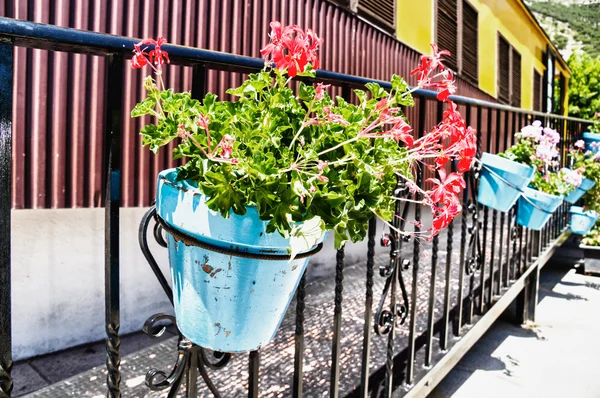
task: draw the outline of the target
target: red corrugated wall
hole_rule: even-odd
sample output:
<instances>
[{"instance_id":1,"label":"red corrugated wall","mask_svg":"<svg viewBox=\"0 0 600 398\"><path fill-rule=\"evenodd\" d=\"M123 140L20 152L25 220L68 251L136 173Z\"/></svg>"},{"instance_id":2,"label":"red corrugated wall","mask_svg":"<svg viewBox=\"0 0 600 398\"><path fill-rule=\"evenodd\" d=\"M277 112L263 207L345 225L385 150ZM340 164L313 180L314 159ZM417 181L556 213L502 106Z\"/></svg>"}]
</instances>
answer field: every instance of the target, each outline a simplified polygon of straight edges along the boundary
<instances>
[{"instance_id":1,"label":"red corrugated wall","mask_svg":"<svg viewBox=\"0 0 600 398\"><path fill-rule=\"evenodd\" d=\"M163 36L172 43L257 57L259 50L266 42L270 22L274 20L312 28L324 39L321 55L323 69L388 81L393 72L406 77L418 61L419 54L351 13L325 0L22 0L0 0L0 15L20 19L132 37L150 37ZM13 125L13 208L41 208L94 207L102 204L103 100L107 62L99 57L17 48L15 60ZM127 69L125 79L123 146L123 206L145 206L154 198L155 177L160 170L174 165L165 150L157 157L141 146L138 132L144 120L130 120L129 112L142 95L141 82L146 73ZM223 95L226 88L240 84L241 74L210 71L207 90ZM168 85L178 90L191 90L191 68L169 66L165 73ZM489 100L493 99L469 84L458 80L458 94ZM435 123L435 106L430 104L428 125ZM414 121L416 113L412 111L408 113Z\"/></svg>"}]
</instances>

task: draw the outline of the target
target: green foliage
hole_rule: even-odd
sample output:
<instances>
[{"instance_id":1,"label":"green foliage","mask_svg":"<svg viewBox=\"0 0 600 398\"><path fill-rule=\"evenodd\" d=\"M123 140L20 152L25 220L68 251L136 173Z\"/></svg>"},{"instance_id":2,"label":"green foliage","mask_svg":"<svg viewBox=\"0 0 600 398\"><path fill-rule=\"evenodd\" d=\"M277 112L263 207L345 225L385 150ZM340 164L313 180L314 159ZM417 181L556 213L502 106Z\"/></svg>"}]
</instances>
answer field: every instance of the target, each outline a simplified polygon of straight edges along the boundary
<instances>
[{"instance_id":1,"label":"green foliage","mask_svg":"<svg viewBox=\"0 0 600 398\"><path fill-rule=\"evenodd\" d=\"M582 170L582 176L595 182L595 185L583 195L584 207L587 210L592 210L600 212L600 164L592 153L576 150L572 150L570 154L573 164L573 168Z\"/></svg>"},{"instance_id":2,"label":"green foliage","mask_svg":"<svg viewBox=\"0 0 600 398\"><path fill-rule=\"evenodd\" d=\"M569 115L587 119L592 119L596 112L600 112L600 58L593 58L587 54L574 54L568 59L568 64L572 72L569 81Z\"/></svg>"},{"instance_id":3,"label":"green foliage","mask_svg":"<svg viewBox=\"0 0 600 398\"><path fill-rule=\"evenodd\" d=\"M588 246L600 246L600 224L596 222L596 224L586 236L582 239L581 243Z\"/></svg>"},{"instance_id":4,"label":"green foliage","mask_svg":"<svg viewBox=\"0 0 600 398\"><path fill-rule=\"evenodd\" d=\"M355 242L364 238L369 219L375 214L390 221L395 207L392 195L397 182L397 173L412 178L411 161L406 149L388 136L376 139L358 134L368 126L376 125L369 133L376 134L385 128L378 121L382 110L377 105L381 98L388 98L387 110L403 118L400 107L414 104L405 80L394 75L392 81L392 91L388 92L375 83L366 84L370 94L357 90L358 106L339 98L333 99L325 92L319 97L315 87L300 82L297 97L288 86L287 77L279 69L252 74L239 87L228 90L238 101L220 101L210 93L202 102L191 98L191 94L159 89L151 79L144 82L149 96L134 108L132 116L153 115L157 119L141 131L143 141L153 152L175 140L174 158L186 158L178 177L197 182L200 190L209 197L208 206L226 217L231 213L244 214L247 206L256 206L261 219L269 221L267 232L276 232L294 238L292 243L309 244L315 240L315 230L333 230L336 248L340 248L348 239ZM230 138L233 142L231 152L226 155L219 143ZM201 127L203 118L209 119L208 131Z\"/></svg>"},{"instance_id":5,"label":"green foliage","mask_svg":"<svg viewBox=\"0 0 600 398\"><path fill-rule=\"evenodd\" d=\"M537 1L532 3L528 6L534 11L562 22L568 23L569 27L577 33L577 39L583 43L583 51L594 57L600 56L600 3L590 4L562 4L551 1ZM558 39L557 44L557 48L562 43L562 39Z\"/></svg>"},{"instance_id":6,"label":"green foliage","mask_svg":"<svg viewBox=\"0 0 600 398\"><path fill-rule=\"evenodd\" d=\"M556 46L558 50L563 50L566 48L567 42L568 41L567 37L561 34L557 34L554 39L554 43Z\"/></svg>"},{"instance_id":7,"label":"green foliage","mask_svg":"<svg viewBox=\"0 0 600 398\"><path fill-rule=\"evenodd\" d=\"M566 196L575 189L575 187L565 182L564 174L562 171L556 172L547 172L543 173L538 170L536 170L534 177L530 184L530 187L536 190L549 194L559 196Z\"/></svg>"}]
</instances>

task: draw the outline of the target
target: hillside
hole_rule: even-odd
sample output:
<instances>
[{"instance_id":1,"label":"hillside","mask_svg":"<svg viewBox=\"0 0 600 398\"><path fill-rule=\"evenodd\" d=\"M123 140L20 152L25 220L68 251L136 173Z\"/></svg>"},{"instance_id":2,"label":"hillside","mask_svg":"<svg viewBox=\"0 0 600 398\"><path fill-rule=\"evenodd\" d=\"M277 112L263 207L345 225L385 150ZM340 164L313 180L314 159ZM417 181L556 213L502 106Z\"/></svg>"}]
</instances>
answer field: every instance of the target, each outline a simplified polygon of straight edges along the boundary
<instances>
[{"instance_id":1,"label":"hillside","mask_svg":"<svg viewBox=\"0 0 600 398\"><path fill-rule=\"evenodd\" d=\"M539 22L546 31L563 56L567 58L574 52L584 51L595 57L600 55L600 0L530 0L525 2L534 13Z\"/></svg>"}]
</instances>

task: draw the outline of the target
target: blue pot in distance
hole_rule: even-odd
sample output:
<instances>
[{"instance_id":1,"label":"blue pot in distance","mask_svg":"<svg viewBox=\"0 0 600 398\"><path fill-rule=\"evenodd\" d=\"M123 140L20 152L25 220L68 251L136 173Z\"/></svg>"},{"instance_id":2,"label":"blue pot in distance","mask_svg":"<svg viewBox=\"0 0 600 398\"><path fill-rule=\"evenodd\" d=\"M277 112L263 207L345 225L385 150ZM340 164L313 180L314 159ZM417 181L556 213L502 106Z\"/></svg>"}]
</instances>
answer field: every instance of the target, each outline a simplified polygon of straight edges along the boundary
<instances>
[{"instance_id":1,"label":"blue pot in distance","mask_svg":"<svg viewBox=\"0 0 600 398\"><path fill-rule=\"evenodd\" d=\"M570 227L571 231L575 234L581 235L585 235L592 229L596 222L598 218L598 213L594 211L584 211L583 207L575 206L571 206L570 209L571 216L570 217Z\"/></svg>"},{"instance_id":2,"label":"blue pot in distance","mask_svg":"<svg viewBox=\"0 0 600 398\"><path fill-rule=\"evenodd\" d=\"M527 187L518 201L517 216L517 223L523 226L536 231L540 231L550 219L554 211L559 207L563 200L563 196L551 195Z\"/></svg>"},{"instance_id":3,"label":"blue pot in distance","mask_svg":"<svg viewBox=\"0 0 600 398\"><path fill-rule=\"evenodd\" d=\"M529 184L533 177L534 173L534 169L530 166L515 162L497 155L487 153L483 153L481 160L483 166L479 182L478 195L478 202L486 206L506 213L515 203L521 194L521 191Z\"/></svg>"},{"instance_id":4,"label":"blue pot in distance","mask_svg":"<svg viewBox=\"0 0 600 398\"><path fill-rule=\"evenodd\" d=\"M596 153L598 151L598 147L600 144L600 134L588 132L584 132L583 135L583 139L585 143L586 146L586 150ZM596 145L596 148L592 148L591 144L593 143Z\"/></svg>"},{"instance_id":5,"label":"blue pot in distance","mask_svg":"<svg viewBox=\"0 0 600 398\"><path fill-rule=\"evenodd\" d=\"M199 346L220 352L242 352L259 349L272 340L294 295L299 282L306 269L309 259L275 261L243 258L211 251L195 246L188 246L181 240L177 240L170 234L166 234L173 287L175 313L178 326L183 335ZM159 173L156 206L158 215L170 226L201 241L225 248L259 254L288 254L289 240L276 233L266 234L267 221L260 221L256 207L247 207L247 215L241 216L231 213L228 219L207 208L207 199L191 181L176 181L177 169L168 169Z\"/></svg>"},{"instance_id":6,"label":"blue pot in distance","mask_svg":"<svg viewBox=\"0 0 600 398\"><path fill-rule=\"evenodd\" d=\"M574 204L585 195L585 193L595 185L595 181L585 178L584 178L580 186L566 196L564 200L570 204Z\"/></svg>"}]
</instances>

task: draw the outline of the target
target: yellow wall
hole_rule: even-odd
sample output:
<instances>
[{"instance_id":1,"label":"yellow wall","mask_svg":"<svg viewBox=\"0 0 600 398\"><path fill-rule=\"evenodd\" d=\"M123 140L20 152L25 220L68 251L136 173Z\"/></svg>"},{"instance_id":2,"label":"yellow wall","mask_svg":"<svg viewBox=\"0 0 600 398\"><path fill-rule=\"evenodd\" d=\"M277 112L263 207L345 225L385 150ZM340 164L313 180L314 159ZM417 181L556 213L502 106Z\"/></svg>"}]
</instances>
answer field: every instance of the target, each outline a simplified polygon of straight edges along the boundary
<instances>
[{"instance_id":1,"label":"yellow wall","mask_svg":"<svg viewBox=\"0 0 600 398\"><path fill-rule=\"evenodd\" d=\"M431 52L430 44L435 42L433 25L435 17L434 8L435 0L396 0L396 32L398 40L413 48L421 53L428 54Z\"/></svg>"},{"instance_id":2,"label":"yellow wall","mask_svg":"<svg viewBox=\"0 0 600 398\"><path fill-rule=\"evenodd\" d=\"M541 75L545 69L542 60L548 41L522 7L520 0L467 0L478 11L479 49L479 88L497 98L497 50L499 33L520 53L522 62L521 71L522 80L521 107L532 110L533 75L534 67ZM434 33L435 7L436 0L397 0L397 36L399 40L423 53L429 53L429 43L435 41ZM556 66L568 77L567 71L561 68L559 61Z\"/></svg>"}]
</instances>

